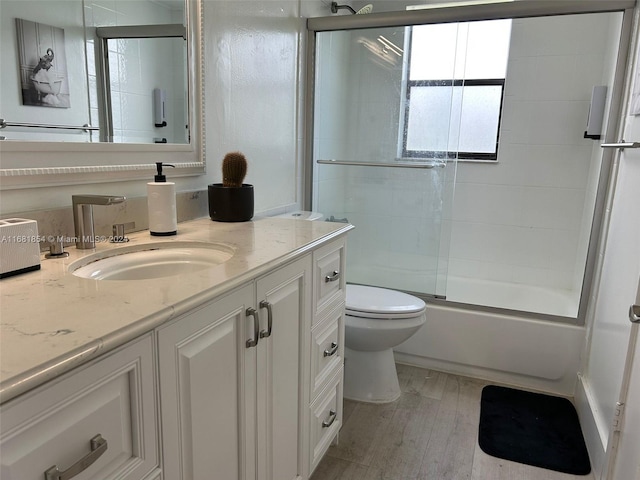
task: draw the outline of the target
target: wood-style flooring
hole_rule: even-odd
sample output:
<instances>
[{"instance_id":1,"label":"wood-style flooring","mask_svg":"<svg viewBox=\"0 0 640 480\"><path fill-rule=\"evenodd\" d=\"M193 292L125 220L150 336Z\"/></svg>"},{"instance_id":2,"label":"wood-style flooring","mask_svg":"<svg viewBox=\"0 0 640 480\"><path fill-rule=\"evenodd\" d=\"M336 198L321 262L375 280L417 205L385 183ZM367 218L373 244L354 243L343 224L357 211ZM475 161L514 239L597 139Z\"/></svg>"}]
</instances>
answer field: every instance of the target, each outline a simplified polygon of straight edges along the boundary
<instances>
[{"instance_id":1,"label":"wood-style flooring","mask_svg":"<svg viewBox=\"0 0 640 480\"><path fill-rule=\"evenodd\" d=\"M489 382L398 364L397 368L402 394L396 402L384 404L371 404L345 400L342 427L337 445L332 445L310 480L548 480L594 480L593 474L585 476L573 476L492 457L480 450L477 442L480 408L481 390Z\"/></svg>"}]
</instances>

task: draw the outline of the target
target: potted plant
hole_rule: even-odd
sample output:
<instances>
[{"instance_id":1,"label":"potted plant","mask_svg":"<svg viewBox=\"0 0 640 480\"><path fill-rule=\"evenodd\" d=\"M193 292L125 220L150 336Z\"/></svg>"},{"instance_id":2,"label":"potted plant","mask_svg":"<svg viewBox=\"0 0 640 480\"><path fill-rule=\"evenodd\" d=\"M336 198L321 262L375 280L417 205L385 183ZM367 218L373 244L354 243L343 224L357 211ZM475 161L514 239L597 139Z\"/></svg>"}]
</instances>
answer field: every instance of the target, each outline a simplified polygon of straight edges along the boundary
<instances>
[{"instance_id":1,"label":"potted plant","mask_svg":"<svg viewBox=\"0 0 640 480\"><path fill-rule=\"evenodd\" d=\"M237 222L248 221L253 217L254 207L254 192L253 185L243 183L247 170L247 160L241 152L230 152L225 155L222 165L222 174L223 182L208 185L209 213L212 220L224 222Z\"/></svg>"}]
</instances>

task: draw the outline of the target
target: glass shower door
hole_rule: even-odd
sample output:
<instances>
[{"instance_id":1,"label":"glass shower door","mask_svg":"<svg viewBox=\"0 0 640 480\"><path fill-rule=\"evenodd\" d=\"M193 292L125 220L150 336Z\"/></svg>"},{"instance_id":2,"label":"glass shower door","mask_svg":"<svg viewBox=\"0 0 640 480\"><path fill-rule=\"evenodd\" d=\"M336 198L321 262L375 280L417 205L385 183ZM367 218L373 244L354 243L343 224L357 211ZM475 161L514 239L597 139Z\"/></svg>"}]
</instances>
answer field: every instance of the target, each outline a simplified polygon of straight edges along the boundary
<instances>
[{"instance_id":1,"label":"glass shower door","mask_svg":"<svg viewBox=\"0 0 640 480\"><path fill-rule=\"evenodd\" d=\"M347 221L356 227L350 237L347 274L348 282L397 289L429 295L445 296L447 259L450 223L446 217L451 208L457 155L449 155L451 132L457 125L451 118L454 96L453 75L454 63L448 64L449 73L434 90L428 107L420 108L417 100L410 111L411 93L408 47L411 33L410 27L390 27L347 31L318 32L316 39L312 208L331 221ZM419 155L412 147L421 142ZM455 50L455 35L451 43ZM434 51L443 45L433 45Z\"/></svg>"}]
</instances>

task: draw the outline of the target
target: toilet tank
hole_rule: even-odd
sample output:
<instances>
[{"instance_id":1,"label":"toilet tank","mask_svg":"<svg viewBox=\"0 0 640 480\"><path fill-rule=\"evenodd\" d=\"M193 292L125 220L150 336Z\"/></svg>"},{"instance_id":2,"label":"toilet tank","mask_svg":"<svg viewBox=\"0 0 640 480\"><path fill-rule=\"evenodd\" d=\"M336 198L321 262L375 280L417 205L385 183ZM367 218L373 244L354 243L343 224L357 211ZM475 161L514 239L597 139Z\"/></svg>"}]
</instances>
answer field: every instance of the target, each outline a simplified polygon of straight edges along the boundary
<instances>
[{"instance_id":1,"label":"toilet tank","mask_svg":"<svg viewBox=\"0 0 640 480\"><path fill-rule=\"evenodd\" d=\"M313 221L322 220L324 216L323 214L318 212L304 211L294 211L283 214L277 215L274 217L288 218L306 220Z\"/></svg>"}]
</instances>

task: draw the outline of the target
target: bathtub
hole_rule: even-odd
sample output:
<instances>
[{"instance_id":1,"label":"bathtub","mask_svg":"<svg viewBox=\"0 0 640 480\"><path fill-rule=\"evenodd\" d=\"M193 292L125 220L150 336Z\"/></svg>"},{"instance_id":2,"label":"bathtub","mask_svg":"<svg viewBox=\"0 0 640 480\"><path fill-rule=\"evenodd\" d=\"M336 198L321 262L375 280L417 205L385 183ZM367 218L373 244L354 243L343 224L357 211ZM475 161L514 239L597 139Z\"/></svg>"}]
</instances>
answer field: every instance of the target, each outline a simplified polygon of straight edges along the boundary
<instances>
[{"instance_id":1,"label":"bathtub","mask_svg":"<svg viewBox=\"0 0 640 480\"><path fill-rule=\"evenodd\" d=\"M448 301L460 303L539 313L549 315L573 318L577 315L579 303L579 292L520 284L461 277L447 277L446 297Z\"/></svg>"},{"instance_id":2,"label":"bathtub","mask_svg":"<svg viewBox=\"0 0 640 480\"><path fill-rule=\"evenodd\" d=\"M442 371L564 395L573 396L586 332L584 327L544 320L536 319L534 315L512 314L502 311L461 306L446 302L427 302L426 324L412 337L394 350L396 361ZM447 288L447 299L465 303L489 304L486 299L492 295L499 301L500 287L503 287L503 308L514 308L516 304L508 305L508 301L523 300L530 302L537 300L552 306L558 311L575 309L574 295L541 288L518 290L517 285L494 282L483 283L478 280L450 279Z\"/></svg>"}]
</instances>

